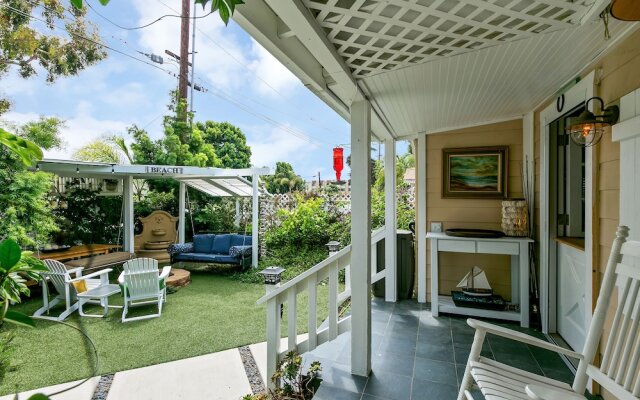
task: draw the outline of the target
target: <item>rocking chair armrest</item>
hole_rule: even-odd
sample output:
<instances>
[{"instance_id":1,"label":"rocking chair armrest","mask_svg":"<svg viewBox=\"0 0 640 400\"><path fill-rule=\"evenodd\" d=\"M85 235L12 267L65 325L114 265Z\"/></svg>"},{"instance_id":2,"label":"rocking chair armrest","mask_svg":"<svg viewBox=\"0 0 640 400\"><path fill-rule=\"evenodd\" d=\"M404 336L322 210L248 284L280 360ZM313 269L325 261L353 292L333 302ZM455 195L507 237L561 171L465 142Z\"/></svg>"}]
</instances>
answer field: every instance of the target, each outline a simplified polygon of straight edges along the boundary
<instances>
[{"instance_id":1,"label":"rocking chair armrest","mask_svg":"<svg viewBox=\"0 0 640 400\"><path fill-rule=\"evenodd\" d=\"M583 355L568 349L561 347L524 333L516 331L492 324L485 322L469 318L467 321L468 325L475 329L524 343L548 350L563 354L570 357L581 360L583 359Z\"/></svg>"},{"instance_id":2,"label":"rocking chair armrest","mask_svg":"<svg viewBox=\"0 0 640 400\"><path fill-rule=\"evenodd\" d=\"M171 266L164 266L159 276L160 281L161 280L165 280L170 274L171 270Z\"/></svg>"},{"instance_id":3,"label":"rocking chair armrest","mask_svg":"<svg viewBox=\"0 0 640 400\"><path fill-rule=\"evenodd\" d=\"M558 388L554 388L547 386L543 386L535 384L530 384L525 386L525 390L529 398L533 400L585 400L585 397L575 392Z\"/></svg>"},{"instance_id":4,"label":"rocking chair armrest","mask_svg":"<svg viewBox=\"0 0 640 400\"><path fill-rule=\"evenodd\" d=\"M111 268L107 268L99 271L94 272L90 274L77 277L77 278L71 279L67 282L74 282L99 276L106 274L107 274L113 270Z\"/></svg>"},{"instance_id":5,"label":"rocking chair armrest","mask_svg":"<svg viewBox=\"0 0 640 400\"><path fill-rule=\"evenodd\" d=\"M117 279L118 284L123 285L124 285L124 271L122 272L121 273Z\"/></svg>"}]
</instances>

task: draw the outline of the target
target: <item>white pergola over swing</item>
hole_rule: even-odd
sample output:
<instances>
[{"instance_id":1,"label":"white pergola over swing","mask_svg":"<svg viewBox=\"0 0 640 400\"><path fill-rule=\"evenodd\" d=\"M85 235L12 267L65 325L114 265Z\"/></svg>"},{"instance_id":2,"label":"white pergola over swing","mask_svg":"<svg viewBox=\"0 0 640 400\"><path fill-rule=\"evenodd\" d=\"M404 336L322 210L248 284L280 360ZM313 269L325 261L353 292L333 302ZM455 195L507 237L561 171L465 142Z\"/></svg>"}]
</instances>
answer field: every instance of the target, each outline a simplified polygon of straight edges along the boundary
<instances>
[{"instance_id":1,"label":"white pergola over swing","mask_svg":"<svg viewBox=\"0 0 640 400\"><path fill-rule=\"evenodd\" d=\"M186 212L186 192L187 186L214 197L252 198L252 266L256 268L258 261L258 235L259 201L260 191L258 183L260 176L271 174L268 168L225 169L184 166L144 165L125 165L67 160L44 159L37 164L37 169L64 177L111 179L121 179L123 183L124 223L124 234L123 251L134 252L134 240L133 183L134 179L173 179L179 182L179 216L178 235L180 244L185 242L186 232L185 218Z\"/></svg>"}]
</instances>

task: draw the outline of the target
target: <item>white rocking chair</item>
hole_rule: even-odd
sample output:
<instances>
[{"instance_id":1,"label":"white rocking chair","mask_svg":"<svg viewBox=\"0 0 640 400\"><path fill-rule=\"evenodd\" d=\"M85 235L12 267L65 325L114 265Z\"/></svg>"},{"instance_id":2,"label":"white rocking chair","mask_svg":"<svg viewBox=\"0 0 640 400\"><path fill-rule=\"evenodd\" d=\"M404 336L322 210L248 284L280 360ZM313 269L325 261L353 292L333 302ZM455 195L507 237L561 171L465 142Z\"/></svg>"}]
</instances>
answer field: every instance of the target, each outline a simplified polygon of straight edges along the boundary
<instances>
[{"instance_id":1,"label":"white rocking chair","mask_svg":"<svg viewBox=\"0 0 640 400\"><path fill-rule=\"evenodd\" d=\"M48 272L41 272L43 279L41 282L43 299L44 306L34 312L33 317L53 320L62 321L79 308L79 302L77 296L77 291L73 284L75 282L85 281L87 291L104 285L108 285L108 273L112 271L111 269L106 269L89 274L90 275L82 276L82 268L67 269L61 262L54 260L43 260ZM56 317L49 316L49 311L62 301L65 301L65 310ZM49 291L48 284L50 280L58 294L53 300L49 301ZM85 301L91 303L100 304L105 307L104 301L99 302L89 301ZM100 277L100 279L92 279L90 278Z\"/></svg>"},{"instance_id":2,"label":"white rocking chair","mask_svg":"<svg viewBox=\"0 0 640 400\"><path fill-rule=\"evenodd\" d=\"M122 316L122 322L132 321L158 317L161 315L163 303L166 302L166 278L170 275L171 267L167 266L163 268L161 273L159 273L157 260L148 258L138 258L126 262L122 265L124 270L118 278L118 282L122 287L122 291L124 298L124 304ZM135 317L127 318L129 307L150 304L157 303L158 313Z\"/></svg>"},{"instance_id":3,"label":"white rocking chair","mask_svg":"<svg viewBox=\"0 0 640 400\"><path fill-rule=\"evenodd\" d=\"M474 380L487 400L502 399L566 400L583 399L588 379L593 379L619 400L637 400L640 393L640 328L640 242L630 241L625 243L629 229L620 225L614 240L594 313L582 353L574 352L522 333L472 319L468 319L468 324L476 329L474 340L457 400L474 400L468 389ZM480 356L486 333L497 335L580 359L573 385L568 384L517 369ZM598 368L593 362L602 334L607 313L613 317L609 337L602 345L603 357ZM611 303L614 286L617 286L617 295Z\"/></svg>"}]
</instances>

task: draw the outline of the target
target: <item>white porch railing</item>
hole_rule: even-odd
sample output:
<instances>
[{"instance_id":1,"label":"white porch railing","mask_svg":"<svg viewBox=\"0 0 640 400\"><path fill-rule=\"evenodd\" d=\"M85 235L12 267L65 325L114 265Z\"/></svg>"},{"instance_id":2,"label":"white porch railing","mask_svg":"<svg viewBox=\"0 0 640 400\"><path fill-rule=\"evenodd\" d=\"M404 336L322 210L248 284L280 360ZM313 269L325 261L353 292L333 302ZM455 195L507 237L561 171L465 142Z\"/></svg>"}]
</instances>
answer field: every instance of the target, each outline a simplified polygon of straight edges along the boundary
<instances>
[{"instance_id":1,"label":"white porch railing","mask_svg":"<svg viewBox=\"0 0 640 400\"><path fill-rule=\"evenodd\" d=\"M275 373L277 364L281 356L292 350L302 353L309 351L326 342L333 340L339 335L350 330L351 326L351 320L350 316L339 318L339 305L351 297L350 273L351 245L349 245L293 279L276 288L258 300L258 304L266 303L267 311L267 376L269 385L273 385L269 378ZM298 342L296 321L298 312L297 294L308 291L308 337L304 340ZM328 324L322 324L320 329L317 323L317 288L319 284L328 278ZM385 277L386 269L379 272L376 271L376 244L385 237L385 228L381 227L372 233L371 248L371 282L374 283ZM287 346L286 350L281 350L281 308L284 303L288 304L287 315ZM345 281L344 290L340 293L339 282L339 274L341 270L345 270Z\"/></svg>"}]
</instances>

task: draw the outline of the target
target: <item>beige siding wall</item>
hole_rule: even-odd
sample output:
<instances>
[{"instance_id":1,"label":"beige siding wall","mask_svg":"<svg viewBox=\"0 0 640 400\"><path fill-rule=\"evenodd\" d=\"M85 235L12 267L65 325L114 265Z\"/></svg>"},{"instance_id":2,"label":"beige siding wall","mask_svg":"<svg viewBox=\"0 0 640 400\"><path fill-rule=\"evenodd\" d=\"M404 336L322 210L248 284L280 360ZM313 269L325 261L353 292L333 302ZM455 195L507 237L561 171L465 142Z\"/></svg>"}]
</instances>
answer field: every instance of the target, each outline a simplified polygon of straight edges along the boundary
<instances>
[{"instance_id":1,"label":"beige siding wall","mask_svg":"<svg viewBox=\"0 0 640 400\"><path fill-rule=\"evenodd\" d=\"M611 141L611 133L609 129L605 134L602 140L595 150L599 168L593 174L598 186L594 189L597 218L595 235L596 259L595 265L598 269L594 271L594 287L597 289L602 277L616 229L619 223L620 159L620 145ZM622 96L640 87L640 31L638 31L617 46L593 67L601 69L601 82L597 89L597 95L603 98L606 105L615 102ZM536 169L536 210L539 210L540 142L539 112L548 106L544 105L536 112L535 147ZM608 393L602 393L606 400L616 398ZM605 330L605 341L609 331ZM596 289L593 296L597 295Z\"/></svg>"},{"instance_id":2,"label":"beige siding wall","mask_svg":"<svg viewBox=\"0 0 640 400\"><path fill-rule=\"evenodd\" d=\"M442 149L446 148L509 145L509 162L508 193L509 197L522 197L522 180L521 176L522 160L522 120L515 120L427 136L427 227L433 221L443 222L443 229L454 228L467 228L500 229L501 221L501 201L482 199L442 199L441 194L442 170ZM449 294L472 266L477 265L486 270L490 282L498 294L510 300L510 256L480 255L456 253L445 253L440 256L440 280L439 284L440 294ZM430 294L430 260L428 256L427 288Z\"/></svg>"}]
</instances>

